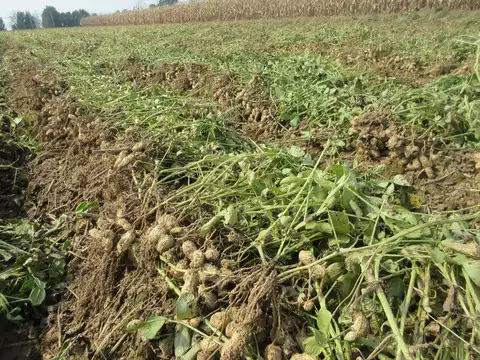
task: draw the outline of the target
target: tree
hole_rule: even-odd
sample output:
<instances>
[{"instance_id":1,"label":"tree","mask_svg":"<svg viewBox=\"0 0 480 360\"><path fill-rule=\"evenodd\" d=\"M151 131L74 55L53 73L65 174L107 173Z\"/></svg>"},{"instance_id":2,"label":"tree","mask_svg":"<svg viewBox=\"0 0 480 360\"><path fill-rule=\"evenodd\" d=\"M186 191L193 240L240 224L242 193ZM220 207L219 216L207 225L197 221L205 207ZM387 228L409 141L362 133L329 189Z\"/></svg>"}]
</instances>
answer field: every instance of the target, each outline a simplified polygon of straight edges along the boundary
<instances>
[{"instance_id":1,"label":"tree","mask_svg":"<svg viewBox=\"0 0 480 360\"><path fill-rule=\"evenodd\" d=\"M158 2L150 5L150 7L155 7L169 5L173 5L179 2L177 1L179 0L158 0Z\"/></svg>"},{"instance_id":2,"label":"tree","mask_svg":"<svg viewBox=\"0 0 480 360\"><path fill-rule=\"evenodd\" d=\"M2 18L0 16L0 31L6 31L7 29L4 22Z\"/></svg>"},{"instance_id":3,"label":"tree","mask_svg":"<svg viewBox=\"0 0 480 360\"><path fill-rule=\"evenodd\" d=\"M86 10L82 9L78 10L76 10L72 12L72 26L80 26L81 24L81 20L86 17L90 16L90 15Z\"/></svg>"},{"instance_id":4,"label":"tree","mask_svg":"<svg viewBox=\"0 0 480 360\"><path fill-rule=\"evenodd\" d=\"M43 11L41 16L42 20L42 27L44 28L48 28L61 27L60 14L55 7L51 6L47 6Z\"/></svg>"},{"instance_id":5,"label":"tree","mask_svg":"<svg viewBox=\"0 0 480 360\"><path fill-rule=\"evenodd\" d=\"M37 29L39 26L39 20L33 15L29 12L25 12L17 12L13 14L11 19L12 21L12 29L14 30Z\"/></svg>"}]
</instances>

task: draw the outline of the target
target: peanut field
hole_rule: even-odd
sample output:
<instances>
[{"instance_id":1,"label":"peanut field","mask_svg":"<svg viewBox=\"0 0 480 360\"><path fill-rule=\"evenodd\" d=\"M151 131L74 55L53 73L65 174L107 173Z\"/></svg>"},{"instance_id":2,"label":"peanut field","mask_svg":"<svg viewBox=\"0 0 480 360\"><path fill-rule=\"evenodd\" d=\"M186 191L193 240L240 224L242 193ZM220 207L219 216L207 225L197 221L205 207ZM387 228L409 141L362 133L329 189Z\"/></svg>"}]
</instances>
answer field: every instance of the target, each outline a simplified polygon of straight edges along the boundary
<instances>
[{"instance_id":1,"label":"peanut field","mask_svg":"<svg viewBox=\"0 0 480 360\"><path fill-rule=\"evenodd\" d=\"M291 11L283 15L258 15L193 18L185 11L167 22L238 20L233 21L134 26L88 27L0 33L0 358L10 359L210 359L471 360L480 358L480 17L474 3L450 1L460 10L423 10L389 14L351 15L375 10L336 11L345 4L331 2L329 9L315 14ZM85 19L87 25L114 25L159 23L129 13ZM209 2L149 11L178 11L183 7L207 6ZM294 16L313 17L261 20L238 19ZM361 9L367 1L354 2Z\"/></svg>"}]
</instances>

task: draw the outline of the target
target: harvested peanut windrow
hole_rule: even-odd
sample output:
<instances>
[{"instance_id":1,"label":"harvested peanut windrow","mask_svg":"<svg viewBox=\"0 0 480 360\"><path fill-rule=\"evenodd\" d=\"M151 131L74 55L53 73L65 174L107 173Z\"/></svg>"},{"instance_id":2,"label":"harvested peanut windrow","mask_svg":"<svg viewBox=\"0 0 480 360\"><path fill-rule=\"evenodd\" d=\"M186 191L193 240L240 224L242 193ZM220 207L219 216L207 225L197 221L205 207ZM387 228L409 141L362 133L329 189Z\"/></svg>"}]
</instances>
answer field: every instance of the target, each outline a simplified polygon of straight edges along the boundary
<instances>
[{"instance_id":1,"label":"harvested peanut windrow","mask_svg":"<svg viewBox=\"0 0 480 360\"><path fill-rule=\"evenodd\" d=\"M176 218L172 215L168 214L164 214L166 215L163 215L157 219L157 224L164 227L166 232L168 233L169 232L173 229L179 226L178 225Z\"/></svg>"},{"instance_id":2,"label":"harvested peanut windrow","mask_svg":"<svg viewBox=\"0 0 480 360\"><path fill-rule=\"evenodd\" d=\"M189 325L195 328L198 328L200 326L201 322L201 318L200 317L196 317L188 320Z\"/></svg>"},{"instance_id":3,"label":"harvested peanut windrow","mask_svg":"<svg viewBox=\"0 0 480 360\"><path fill-rule=\"evenodd\" d=\"M220 339L216 337L212 337L210 338L206 338L202 339L200 343L200 347L202 351L208 354L212 354L213 353L219 349L219 345L218 344L220 341Z\"/></svg>"},{"instance_id":4,"label":"harvested peanut windrow","mask_svg":"<svg viewBox=\"0 0 480 360\"><path fill-rule=\"evenodd\" d=\"M145 234L145 239L147 242L154 243L159 241L163 235L167 234L164 227L160 225L156 225L148 229Z\"/></svg>"},{"instance_id":5,"label":"harvested peanut windrow","mask_svg":"<svg viewBox=\"0 0 480 360\"><path fill-rule=\"evenodd\" d=\"M315 360L318 358L304 353L301 354L299 353L297 354L293 354L290 358L290 360Z\"/></svg>"},{"instance_id":6,"label":"harvested peanut windrow","mask_svg":"<svg viewBox=\"0 0 480 360\"><path fill-rule=\"evenodd\" d=\"M102 230L94 228L91 228L88 233L93 239L98 240L102 240L102 239L104 236L104 232Z\"/></svg>"},{"instance_id":7,"label":"harvested peanut windrow","mask_svg":"<svg viewBox=\"0 0 480 360\"><path fill-rule=\"evenodd\" d=\"M179 278L183 277L183 276L187 269L188 271L188 262L186 259L182 259L178 261L178 262L172 270L172 275L175 277L179 277Z\"/></svg>"},{"instance_id":8,"label":"harvested peanut windrow","mask_svg":"<svg viewBox=\"0 0 480 360\"><path fill-rule=\"evenodd\" d=\"M310 312L314 309L315 305L313 300L308 300L306 301L305 301L303 305L303 309L308 312Z\"/></svg>"},{"instance_id":9,"label":"harvested peanut windrow","mask_svg":"<svg viewBox=\"0 0 480 360\"><path fill-rule=\"evenodd\" d=\"M218 297L213 291L208 291L210 292L204 292L201 294L205 307L209 310L211 310L215 309L216 305L217 305Z\"/></svg>"},{"instance_id":10,"label":"harvested peanut windrow","mask_svg":"<svg viewBox=\"0 0 480 360\"><path fill-rule=\"evenodd\" d=\"M231 338L235 332L238 326L239 325L233 322L231 322L227 324L224 331L225 335L227 338Z\"/></svg>"},{"instance_id":11,"label":"harvested peanut windrow","mask_svg":"<svg viewBox=\"0 0 480 360\"><path fill-rule=\"evenodd\" d=\"M203 282L208 281L215 281L220 273L220 270L213 264L209 263L205 263L202 267L200 272L199 273L200 280Z\"/></svg>"}]
</instances>

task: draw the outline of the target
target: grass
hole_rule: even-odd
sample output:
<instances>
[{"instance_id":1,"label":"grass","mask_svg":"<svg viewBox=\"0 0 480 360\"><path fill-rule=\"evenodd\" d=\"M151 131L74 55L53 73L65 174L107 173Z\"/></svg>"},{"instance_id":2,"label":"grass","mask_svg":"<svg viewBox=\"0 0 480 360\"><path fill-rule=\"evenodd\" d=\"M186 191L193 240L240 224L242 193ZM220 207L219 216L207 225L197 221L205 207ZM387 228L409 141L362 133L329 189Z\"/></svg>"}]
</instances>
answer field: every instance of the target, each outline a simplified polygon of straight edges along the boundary
<instances>
[{"instance_id":1,"label":"grass","mask_svg":"<svg viewBox=\"0 0 480 360\"><path fill-rule=\"evenodd\" d=\"M248 317L258 305L268 319L277 313L282 322L295 321L302 336L294 351L336 359L372 358L395 359L474 359L480 351L476 309L480 306L478 268L478 206L446 212L431 211L418 200L416 192L426 184L421 171L410 185L403 175L381 175L386 164L351 155L359 136L351 132L352 119L381 113L414 144L419 140L443 152L469 153L479 148L480 119L477 12L422 12L378 17L298 19L120 28L83 28L0 34L6 50L5 66L14 72L22 61L35 60L49 70L42 75L67 81L69 89L62 99L78 105L83 115L98 116L122 140L133 128L137 138L149 144L151 157L145 170L130 169L143 207L150 192L161 195L133 223L139 233L145 232L144 223L159 212L172 212L202 253L211 246L220 251L222 264L196 271L219 282L207 282L220 299L213 310L183 304L191 297L183 290L189 270L181 267L193 259L162 254L155 265L177 302L176 317L148 308L144 318L129 317L127 329L155 342L173 333L172 323L176 325L176 354L200 351L192 332L223 346L222 354L232 350L234 340L225 338L226 330L211 325L214 313L245 300L236 311L247 311L232 322L253 332L256 325ZM206 80L223 73L229 79L222 96L193 87L176 88L173 73L189 72L191 63L205 64ZM269 120L280 129L280 135L263 138L249 137L241 125L249 121L244 114L249 105L271 111ZM279 345L272 334L265 339L247 343L240 350L245 357L258 358L268 344ZM221 300L222 278L238 281L227 300ZM250 97L248 104L228 99L246 89ZM89 217L94 219L111 205L105 200ZM299 263L300 250L313 254L313 261ZM156 70L171 64L163 82ZM203 325L198 329L189 321L198 316ZM32 122L34 112L19 115ZM169 235L177 237L180 230L169 229ZM147 193L142 186L153 178ZM255 299L257 293L272 301ZM4 240L12 246L17 237ZM124 325L117 323L110 334ZM247 295L236 292L243 286ZM283 134L298 134L286 139Z\"/></svg>"}]
</instances>

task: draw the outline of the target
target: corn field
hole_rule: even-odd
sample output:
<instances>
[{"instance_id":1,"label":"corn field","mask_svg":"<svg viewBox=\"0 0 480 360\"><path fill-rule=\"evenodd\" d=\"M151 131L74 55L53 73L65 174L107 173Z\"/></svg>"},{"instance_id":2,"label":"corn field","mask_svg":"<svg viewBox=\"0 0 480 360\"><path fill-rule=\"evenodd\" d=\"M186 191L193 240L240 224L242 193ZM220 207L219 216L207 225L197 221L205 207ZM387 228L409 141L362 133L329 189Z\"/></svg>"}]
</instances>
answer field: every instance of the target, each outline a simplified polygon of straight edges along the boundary
<instances>
[{"instance_id":1,"label":"corn field","mask_svg":"<svg viewBox=\"0 0 480 360\"><path fill-rule=\"evenodd\" d=\"M440 9L475 10L480 8L480 2L476 0L363 0L336 1L332 0L302 0L296 1L280 0L208 0L203 2L182 4L130 11L119 13L89 17L82 20L82 25L89 26L123 25L127 24L136 25L214 21L242 20L268 18L306 17L340 15L389 13L422 9Z\"/></svg>"}]
</instances>

